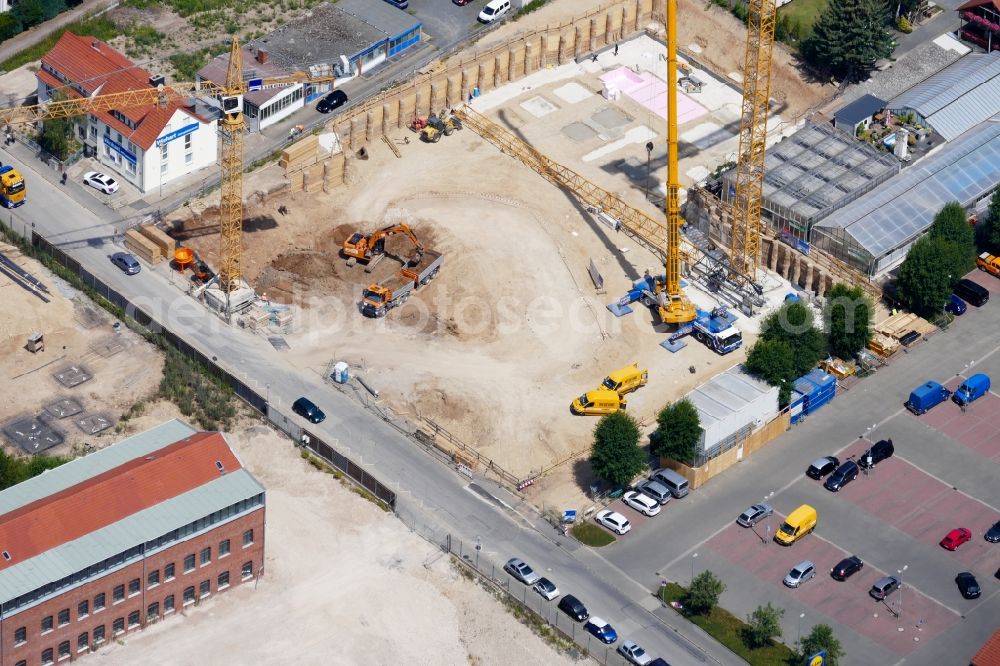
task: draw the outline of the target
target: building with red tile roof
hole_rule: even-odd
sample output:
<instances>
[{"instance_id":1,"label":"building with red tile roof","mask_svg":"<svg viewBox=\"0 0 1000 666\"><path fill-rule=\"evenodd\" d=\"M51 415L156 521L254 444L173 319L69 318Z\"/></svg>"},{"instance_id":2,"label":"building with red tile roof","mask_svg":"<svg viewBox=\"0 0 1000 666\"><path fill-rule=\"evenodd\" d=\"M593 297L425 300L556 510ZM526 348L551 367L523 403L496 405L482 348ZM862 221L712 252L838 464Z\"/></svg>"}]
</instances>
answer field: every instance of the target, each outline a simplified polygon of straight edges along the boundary
<instances>
[{"instance_id":1,"label":"building with red tile roof","mask_svg":"<svg viewBox=\"0 0 1000 666\"><path fill-rule=\"evenodd\" d=\"M93 651L105 642L164 618L186 606L255 578L263 568L265 489L246 469L220 433L198 432L176 419L0 492L0 666L40 666Z\"/></svg>"},{"instance_id":2,"label":"building with red tile roof","mask_svg":"<svg viewBox=\"0 0 1000 666\"><path fill-rule=\"evenodd\" d=\"M216 163L218 151L215 110L196 100L186 104L171 101L164 107L150 105L110 110L76 117L77 137L84 145L85 153L143 192L160 187L171 181ZM42 57L40 69L36 72L38 99L42 104L57 95L71 98L146 88L163 82L162 77L155 77L101 40L66 31L49 52Z\"/></svg>"},{"instance_id":3,"label":"building with red tile roof","mask_svg":"<svg viewBox=\"0 0 1000 666\"><path fill-rule=\"evenodd\" d=\"M1000 630L997 630L975 655L970 662L970 666L1000 666Z\"/></svg>"}]
</instances>

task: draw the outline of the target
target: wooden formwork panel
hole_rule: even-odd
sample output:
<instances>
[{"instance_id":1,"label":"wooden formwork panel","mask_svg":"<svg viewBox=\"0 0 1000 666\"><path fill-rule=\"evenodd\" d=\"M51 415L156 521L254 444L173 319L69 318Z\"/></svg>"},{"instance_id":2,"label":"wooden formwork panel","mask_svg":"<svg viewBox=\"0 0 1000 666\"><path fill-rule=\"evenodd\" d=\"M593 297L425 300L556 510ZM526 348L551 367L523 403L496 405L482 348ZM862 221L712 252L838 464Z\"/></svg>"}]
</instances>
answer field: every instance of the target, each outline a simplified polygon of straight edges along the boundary
<instances>
[{"instance_id":1,"label":"wooden formwork panel","mask_svg":"<svg viewBox=\"0 0 1000 666\"><path fill-rule=\"evenodd\" d=\"M173 258L176 246L176 241L158 228L152 225L143 225L139 227L140 233L158 247L162 255L167 258Z\"/></svg>"}]
</instances>

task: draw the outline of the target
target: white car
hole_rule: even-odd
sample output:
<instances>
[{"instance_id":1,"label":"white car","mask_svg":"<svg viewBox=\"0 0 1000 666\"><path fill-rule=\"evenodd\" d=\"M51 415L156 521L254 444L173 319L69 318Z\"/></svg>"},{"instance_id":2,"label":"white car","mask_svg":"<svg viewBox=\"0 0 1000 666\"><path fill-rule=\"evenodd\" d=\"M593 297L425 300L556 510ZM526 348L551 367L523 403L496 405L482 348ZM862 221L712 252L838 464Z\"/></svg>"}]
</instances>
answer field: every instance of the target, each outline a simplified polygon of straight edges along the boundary
<instances>
[{"instance_id":1,"label":"white car","mask_svg":"<svg viewBox=\"0 0 1000 666\"><path fill-rule=\"evenodd\" d=\"M84 174L83 180L84 184L91 186L106 194L112 194L118 191L119 187L119 183L113 178L103 173L92 171Z\"/></svg>"},{"instance_id":2,"label":"white car","mask_svg":"<svg viewBox=\"0 0 1000 666\"><path fill-rule=\"evenodd\" d=\"M610 510L603 510L595 515L596 522L609 529L617 534L622 535L630 531L631 527L630 523L625 516Z\"/></svg>"},{"instance_id":3,"label":"white car","mask_svg":"<svg viewBox=\"0 0 1000 666\"><path fill-rule=\"evenodd\" d=\"M635 491L628 491L622 495L622 500L626 505L647 516L656 516L660 511L660 505L657 500L641 492Z\"/></svg>"},{"instance_id":4,"label":"white car","mask_svg":"<svg viewBox=\"0 0 1000 666\"><path fill-rule=\"evenodd\" d=\"M559 596L560 592L555 584L547 578L542 577L533 585L533 589L539 594L547 600L551 601Z\"/></svg>"}]
</instances>

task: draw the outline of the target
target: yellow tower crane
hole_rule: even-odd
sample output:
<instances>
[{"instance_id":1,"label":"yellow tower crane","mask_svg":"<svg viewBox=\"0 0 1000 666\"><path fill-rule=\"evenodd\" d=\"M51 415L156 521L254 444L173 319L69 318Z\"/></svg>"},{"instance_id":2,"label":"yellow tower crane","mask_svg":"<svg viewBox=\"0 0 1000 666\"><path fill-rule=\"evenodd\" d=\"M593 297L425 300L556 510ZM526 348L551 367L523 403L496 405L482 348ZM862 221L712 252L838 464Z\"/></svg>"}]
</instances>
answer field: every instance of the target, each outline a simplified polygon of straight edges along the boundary
<instances>
[{"instance_id":1,"label":"yellow tower crane","mask_svg":"<svg viewBox=\"0 0 1000 666\"><path fill-rule=\"evenodd\" d=\"M677 0L667 0L667 77L668 99L668 142L667 217L667 242L665 268L665 281L661 290L657 284L658 311L662 322L670 324L682 324L694 320L697 315L695 307L680 289L680 262L681 258L679 190L678 135L677 121L678 115L677 69Z\"/></svg>"},{"instance_id":2,"label":"yellow tower crane","mask_svg":"<svg viewBox=\"0 0 1000 666\"><path fill-rule=\"evenodd\" d=\"M244 148L243 137L247 127L242 111L244 94L249 91L249 83L243 79L241 51L237 37L233 35L225 85L221 86L209 81L167 84L117 93L102 94L98 91L90 96L54 101L44 104L0 109L0 124L22 124L112 110L120 110L150 105L166 106L170 102L196 97L218 97L223 111L218 127L222 137L220 164L222 170L220 202L220 250L219 287L227 296L241 285L243 203L242 198L242 181ZM300 71L287 76L265 78L260 81L261 88L277 87L299 83L309 84L333 81L333 76L314 77Z\"/></svg>"},{"instance_id":3,"label":"yellow tower crane","mask_svg":"<svg viewBox=\"0 0 1000 666\"><path fill-rule=\"evenodd\" d=\"M774 0L748 0L748 12L740 137L734 200L732 210L733 216L730 252L730 278L742 283L756 284L760 255L762 193L764 176L771 61L777 8Z\"/></svg>"}]
</instances>

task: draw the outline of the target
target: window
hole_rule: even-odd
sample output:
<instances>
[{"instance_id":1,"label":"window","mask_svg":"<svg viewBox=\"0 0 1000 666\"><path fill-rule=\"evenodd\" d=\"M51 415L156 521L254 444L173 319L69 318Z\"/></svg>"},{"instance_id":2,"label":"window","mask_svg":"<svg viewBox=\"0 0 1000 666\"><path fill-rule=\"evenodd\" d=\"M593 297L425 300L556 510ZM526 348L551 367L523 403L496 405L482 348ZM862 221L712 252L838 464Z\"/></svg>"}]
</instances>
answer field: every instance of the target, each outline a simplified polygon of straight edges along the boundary
<instances>
[{"instance_id":1,"label":"window","mask_svg":"<svg viewBox=\"0 0 1000 666\"><path fill-rule=\"evenodd\" d=\"M199 597L205 597L210 595L210 580L205 580L200 583L199 590Z\"/></svg>"},{"instance_id":2,"label":"window","mask_svg":"<svg viewBox=\"0 0 1000 666\"><path fill-rule=\"evenodd\" d=\"M123 583L115 587L113 591L113 599L114 603L119 603L124 599L125 595L125 589Z\"/></svg>"},{"instance_id":3,"label":"window","mask_svg":"<svg viewBox=\"0 0 1000 666\"><path fill-rule=\"evenodd\" d=\"M184 149L189 152L192 148L192 134L187 134L184 138Z\"/></svg>"},{"instance_id":4,"label":"window","mask_svg":"<svg viewBox=\"0 0 1000 666\"><path fill-rule=\"evenodd\" d=\"M131 596L139 593L141 588L141 582L139 578L135 578L129 582L129 596Z\"/></svg>"},{"instance_id":5,"label":"window","mask_svg":"<svg viewBox=\"0 0 1000 666\"><path fill-rule=\"evenodd\" d=\"M104 625L99 625L93 629L93 639L95 644L98 644L104 641L105 637L105 629Z\"/></svg>"},{"instance_id":6,"label":"window","mask_svg":"<svg viewBox=\"0 0 1000 666\"><path fill-rule=\"evenodd\" d=\"M175 607L175 600L174 595L168 595L164 600L164 614L168 613L173 611Z\"/></svg>"},{"instance_id":7,"label":"window","mask_svg":"<svg viewBox=\"0 0 1000 666\"><path fill-rule=\"evenodd\" d=\"M164 579L167 581L173 580L175 577L175 565L172 563L165 565L164 572Z\"/></svg>"},{"instance_id":8,"label":"window","mask_svg":"<svg viewBox=\"0 0 1000 666\"><path fill-rule=\"evenodd\" d=\"M140 611L137 610L130 613L128 617L128 624L129 628L134 628L140 624Z\"/></svg>"},{"instance_id":9,"label":"window","mask_svg":"<svg viewBox=\"0 0 1000 666\"><path fill-rule=\"evenodd\" d=\"M225 539L219 543L218 552L219 559L230 553L230 539Z\"/></svg>"},{"instance_id":10,"label":"window","mask_svg":"<svg viewBox=\"0 0 1000 666\"><path fill-rule=\"evenodd\" d=\"M184 589L183 596L183 603L186 605L193 602L195 599L195 586L190 586Z\"/></svg>"},{"instance_id":11,"label":"window","mask_svg":"<svg viewBox=\"0 0 1000 666\"><path fill-rule=\"evenodd\" d=\"M186 573L194 570L195 566L195 554L189 554L184 559L184 572Z\"/></svg>"},{"instance_id":12,"label":"window","mask_svg":"<svg viewBox=\"0 0 1000 666\"><path fill-rule=\"evenodd\" d=\"M148 605L147 612L147 617L153 618L157 618L159 615L159 602L154 602Z\"/></svg>"},{"instance_id":13,"label":"window","mask_svg":"<svg viewBox=\"0 0 1000 666\"><path fill-rule=\"evenodd\" d=\"M192 152L189 152L185 153L185 164L190 166L193 162L193 154Z\"/></svg>"},{"instance_id":14,"label":"window","mask_svg":"<svg viewBox=\"0 0 1000 666\"><path fill-rule=\"evenodd\" d=\"M152 588L158 585L160 581L159 578L159 572L160 571L156 570L149 573L147 577L148 587Z\"/></svg>"},{"instance_id":15,"label":"window","mask_svg":"<svg viewBox=\"0 0 1000 666\"><path fill-rule=\"evenodd\" d=\"M70 610L67 608L59 611L58 616L58 625L61 627L69 624L70 620Z\"/></svg>"},{"instance_id":16,"label":"window","mask_svg":"<svg viewBox=\"0 0 1000 666\"><path fill-rule=\"evenodd\" d=\"M78 650L82 650L86 649L89 645L89 636L88 632L82 632L78 637Z\"/></svg>"},{"instance_id":17,"label":"window","mask_svg":"<svg viewBox=\"0 0 1000 666\"><path fill-rule=\"evenodd\" d=\"M20 660L14 665L17 666L27 666L27 661L25 660Z\"/></svg>"},{"instance_id":18,"label":"window","mask_svg":"<svg viewBox=\"0 0 1000 666\"><path fill-rule=\"evenodd\" d=\"M253 529L248 529L243 534L243 546L246 547L253 544Z\"/></svg>"},{"instance_id":19,"label":"window","mask_svg":"<svg viewBox=\"0 0 1000 666\"><path fill-rule=\"evenodd\" d=\"M41 624L41 632L45 633L53 630L53 616L47 616L42 619Z\"/></svg>"},{"instance_id":20,"label":"window","mask_svg":"<svg viewBox=\"0 0 1000 666\"><path fill-rule=\"evenodd\" d=\"M211 547L206 547L201 550L200 555L200 561L201 567L211 562Z\"/></svg>"},{"instance_id":21,"label":"window","mask_svg":"<svg viewBox=\"0 0 1000 666\"><path fill-rule=\"evenodd\" d=\"M60 659L70 656L71 648L70 641L64 641L59 644L58 649L58 655Z\"/></svg>"},{"instance_id":22,"label":"window","mask_svg":"<svg viewBox=\"0 0 1000 666\"><path fill-rule=\"evenodd\" d=\"M14 633L14 641L15 645L19 645L26 642L26 627L21 627L16 629Z\"/></svg>"},{"instance_id":23,"label":"window","mask_svg":"<svg viewBox=\"0 0 1000 666\"><path fill-rule=\"evenodd\" d=\"M119 617L114 620L113 625L113 636L124 632L125 628L125 622L124 618Z\"/></svg>"},{"instance_id":24,"label":"window","mask_svg":"<svg viewBox=\"0 0 1000 666\"><path fill-rule=\"evenodd\" d=\"M162 161L160 167L160 171L161 175L166 174L168 170L168 164L166 161Z\"/></svg>"},{"instance_id":25,"label":"window","mask_svg":"<svg viewBox=\"0 0 1000 666\"><path fill-rule=\"evenodd\" d=\"M229 571L225 571L219 574L218 579L217 589L221 590L229 586Z\"/></svg>"},{"instance_id":26,"label":"window","mask_svg":"<svg viewBox=\"0 0 1000 666\"><path fill-rule=\"evenodd\" d=\"M252 562L247 562L242 565L241 575L244 580L248 578L252 577Z\"/></svg>"},{"instance_id":27,"label":"window","mask_svg":"<svg viewBox=\"0 0 1000 666\"><path fill-rule=\"evenodd\" d=\"M54 652L52 648L48 648L44 650L43 649L41 659L43 666L54 663Z\"/></svg>"},{"instance_id":28,"label":"window","mask_svg":"<svg viewBox=\"0 0 1000 666\"><path fill-rule=\"evenodd\" d=\"M85 600L78 603L78 619L81 619L89 615L89 600Z\"/></svg>"},{"instance_id":29,"label":"window","mask_svg":"<svg viewBox=\"0 0 1000 666\"><path fill-rule=\"evenodd\" d=\"M106 605L105 600L106 598L105 593L100 593L95 596L94 601L94 611L96 612L104 609Z\"/></svg>"}]
</instances>

